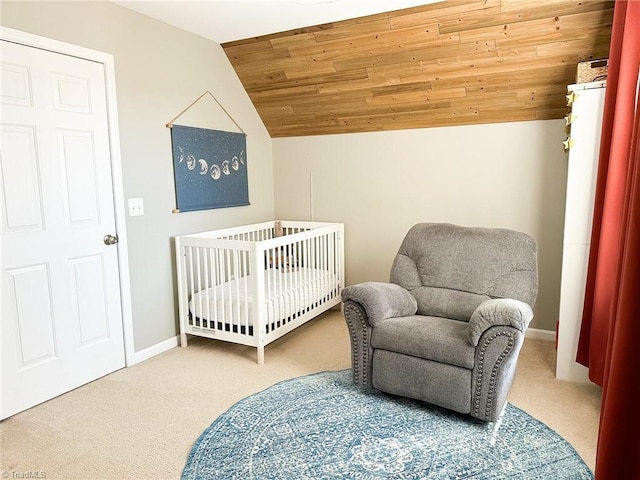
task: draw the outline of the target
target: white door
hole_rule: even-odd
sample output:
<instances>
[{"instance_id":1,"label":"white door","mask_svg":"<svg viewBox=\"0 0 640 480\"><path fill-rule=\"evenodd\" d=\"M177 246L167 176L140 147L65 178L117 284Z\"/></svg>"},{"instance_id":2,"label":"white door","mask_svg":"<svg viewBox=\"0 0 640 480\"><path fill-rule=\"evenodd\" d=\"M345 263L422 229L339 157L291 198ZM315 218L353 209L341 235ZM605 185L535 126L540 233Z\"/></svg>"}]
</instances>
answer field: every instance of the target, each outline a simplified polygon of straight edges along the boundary
<instances>
[{"instance_id":1,"label":"white door","mask_svg":"<svg viewBox=\"0 0 640 480\"><path fill-rule=\"evenodd\" d=\"M13 43L1 40L0 186L2 247L1 273L2 305L1 333L2 387L0 417L5 418L125 366L117 245L106 245L104 235L116 235L114 212L104 68L103 64Z\"/></svg>"}]
</instances>

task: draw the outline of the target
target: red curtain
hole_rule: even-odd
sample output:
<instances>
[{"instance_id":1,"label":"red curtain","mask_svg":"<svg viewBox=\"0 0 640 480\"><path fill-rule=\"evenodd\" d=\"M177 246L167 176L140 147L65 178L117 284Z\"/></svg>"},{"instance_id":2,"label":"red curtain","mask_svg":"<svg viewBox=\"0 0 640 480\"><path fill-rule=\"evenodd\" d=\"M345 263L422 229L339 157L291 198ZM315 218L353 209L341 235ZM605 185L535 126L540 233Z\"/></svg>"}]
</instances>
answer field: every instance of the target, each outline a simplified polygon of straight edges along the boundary
<instances>
[{"instance_id":1,"label":"red curtain","mask_svg":"<svg viewBox=\"0 0 640 480\"><path fill-rule=\"evenodd\" d=\"M577 360L589 368L589 378L603 387L603 391L596 461L596 480L640 478L640 363L640 116L638 86L640 63L640 0L616 1L614 15L607 83L591 245L583 317Z\"/></svg>"}]
</instances>

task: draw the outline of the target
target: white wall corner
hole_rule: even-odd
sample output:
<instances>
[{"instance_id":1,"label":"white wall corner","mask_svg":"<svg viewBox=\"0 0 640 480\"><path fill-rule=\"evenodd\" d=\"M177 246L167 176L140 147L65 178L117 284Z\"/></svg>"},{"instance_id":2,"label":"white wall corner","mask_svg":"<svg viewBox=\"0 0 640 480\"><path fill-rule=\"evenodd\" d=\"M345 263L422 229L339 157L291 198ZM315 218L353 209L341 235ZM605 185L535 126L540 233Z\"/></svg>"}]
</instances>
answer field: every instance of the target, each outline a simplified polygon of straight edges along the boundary
<instances>
[{"instance_id":1,"label":"white wall corner","mask_svg":"<svg viewBox=\"0 0 640 480\"><path fill-rule=\"evenodd\" d=\"M555 342L556 338L556 331L538 329L532 328L528 328L525 333L525 338Z\"/></svg>"},{"instance_id":2,"label":"white wall corner","mask_svg":"<svg viewBox=\"0 0 640 480\"><path fill-rule=\"evenodd\" d=\"M179 341L179 337L175 336L168 339L157 344L140 351L134 353L134 360L133 364L127 366L129 367L135 365L174 348L178 346Z\"/></svg>"}]
</instances>

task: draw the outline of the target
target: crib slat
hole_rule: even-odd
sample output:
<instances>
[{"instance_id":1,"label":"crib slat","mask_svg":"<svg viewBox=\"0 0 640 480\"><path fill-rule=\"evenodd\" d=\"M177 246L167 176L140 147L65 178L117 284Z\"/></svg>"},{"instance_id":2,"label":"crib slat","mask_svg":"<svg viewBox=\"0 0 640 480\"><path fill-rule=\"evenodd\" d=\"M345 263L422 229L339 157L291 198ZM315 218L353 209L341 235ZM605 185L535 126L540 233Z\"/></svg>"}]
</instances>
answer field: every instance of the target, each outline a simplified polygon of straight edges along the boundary
<instances>
[{"instance_id":1,"label":"crib slat","mask_svg":"<svg viewBox=\"0 0 640 480\"><path fill-rule=\"evenodd\" d=\"M292 246L293 267L293 282L295 286L296 290L293 296L293 302L294 300L293 309L293 318L296 319L300 314L300 297L301 289L300 291L299 265L298 261L299 257L299 242L295 242Z\"/></svg>"},{"instance_id":2,"label":"crib slat","mask_svg":"<svg viewBox=\"0 0 640 480\"><path fill-rule=\"evenodd\" d=\"M279 294L278 294L280 310L279 319L282 323L280 324L286 323L287 312L286 297L287 290L286 292L287 277L284 271L286 268L286 250L284 246L279 248L279 257L280 267L278 271Z\"/></svg>"},{"instance_id":3,"label":"crib slat","mask_svg":"<svg viewBox=\"0 0 640 480\"><path fill-rule=\"evenodd\" d=\"M201 279L200 262L200 248L196 248L195 251L196 257L195 261L196 273L195 280L196 278L196 287L198 292L202 291ZM199 319L199 326L202 327L203 325L202 312L203 314L202 301L202 295L198 296L198 301L197 316Z\"/></svg>"},{"instance_id":4,"label":"crib slat","mask_svg":"<svg viewBox=\"0 0 640 480\"><path fill-rule=\"evenodd\" d=\"M204 310L203 313L201 323L204 328L210 328L209 322L211 318L210 313L209 288L210 284L209 280L208 261L207 263L208 253L208 249L204 248L202 250L203 259L202 260L204 271L203 273L204 277L204 288L205 306L206 314ZM202 289L199 290L202 292Z\"/></svg>"},{"instance_id":5,"label":"crib slat","mask_svg":"<svg viewBox=\"0 0 640 480\"><path fill-rule=\"evenodd\" d=\"M224 257L223 261L225 269L225 276L224 280L227 287L227 294L223 297L226 301L227 307L224 312L223 322L231 327L229 327L233 332L233 312L232 287L231 280L232 280L229 256L231 250L225 249L223 256Z\"/></svg>"},{"instance_id":6,"label":"crib slat","mask_svg":"<svg viewBox=\"0 0 640 480\"><path fill-rule=\"evenodd\" d=\"M304 273L303 278L303 285L305 286L304 291L304 302L305 308L309 303L309 293L308 295L309 287L308 271L309 265L309 257L310 253L309 248L309 240L304 240L303 245L303 251L304 249L303 258Z\"/></svg>"},{"instance_id":7,"label":"crib slat","mask_svg":"<svg viewBox=\"0 0 640 480\"><path fill-rule=\"evenodd\" d=\"M249 329L250 325L249 320L249 305L248 284L247 280L249 276L248 267L247 262L248 252L242 252L242 275L244 291L244 297L243 302L245 306L243 322L248 336L249 334Z\"/></svg>"},{"instance_id":8,"label":"crib slat","mask_svg":"<svg viewBox=\"0 0 640 480\"><path fill-rule=\"evenodd\" d=\"M216 310L216 321L219 328L224 331L226 330L224 326L225 310L226 306L224 290L224 250L218 248L216 249L217 259L217 279L219 287L215 288L220 291L219 301L219 305Z\"/></svg>"},{"instance_id":9,"label":"crib slat","mask_svg":"<svg viewBox=\"0 0 640 480\"><path fill-rule=\"evenodd\" d=\"M277 316L277 307L274 301L274 297L276 290L276 285L275 281L273 264L271 259L271 264L268 270L267 275L268 282L265 286L265 298L269 305L269 313L267 319L267 332L270 331ZM271 248L270 253L272 259L276 257L276 248Z\"/></svg>"},{"instance_id":10,"label":"crib slat","mask_svg":"<svg viewBox=\"0 0 640 480\"><path fill-rule=\"evenodd\" d=\"M240 293L240 281L238 276L239 272L238 255L238 250L232 250L231 253L232 259L232 263L233 279L235 286L235 298L237 299L235 303L235 315L233 315L233 323L238 325L238 332L241 332L240 311L240 304L242 300Z\"/></svg>"},{"instance_id":11,"label":"crib slat","mask_svg":"<svg viewBox=\"0 0 640 480\"><path fill-rule=\"evenodd\" d=\"M213 307L212 311L209 311L209 325L211 329L216 330L217 328L217 276L215 268L216 264L215 259L216 249L209 249L209 263L210 279L209 283L210 289L212 293L212 303L211 301Z\"/></svg>"},{"instance_id":12,"label":"crib slat","mask_svg":"<svg viewBox=\"0 0 640 480\"><path fill-rule=\"evenodd\" d=\"M281 285L283 304L283 314L284 322L288 323L291 315L290 294L289 286L290 282L289 278L289 268L290 270L289 257L290 247L287 243L283 248L282 256Z\"/></svg>"}]
</instances>

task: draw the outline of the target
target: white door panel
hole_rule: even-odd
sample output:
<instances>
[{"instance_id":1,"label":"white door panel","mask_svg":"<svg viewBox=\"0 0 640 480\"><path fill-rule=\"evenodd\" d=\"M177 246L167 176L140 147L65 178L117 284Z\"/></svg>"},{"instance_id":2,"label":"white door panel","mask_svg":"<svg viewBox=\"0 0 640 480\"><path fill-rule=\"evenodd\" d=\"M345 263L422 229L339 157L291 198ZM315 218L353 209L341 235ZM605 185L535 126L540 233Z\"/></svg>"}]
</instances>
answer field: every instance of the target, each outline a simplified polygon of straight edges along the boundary
<instances>
[{"instance_id":1,"label":"white door panel","mask_svg":"<svg viewBox=\"0 0 640 480\"><path fill-rule=\"evenodd\" d=\"M27 106L31 106L31 99L30 88L31 84L29 72L29 68L24 65L18 65L2 62L2 67L1 71L2 79L2 84L0 88L0 101L4 104L13 104Z\"/></svg>"},{"instance_id":2,"label":"white door panel","mask_svg":"<svg viewBox=\"0 0 640 480\"><path fill-rule=\"evenodd\" d=\"M17 369L22 370L57 357L51 302L49 272L46 264L8 270L7 287L9 291L9 318L14 318L14 338L8 340L13 340L16 344L18 356Z\"/></svg>"},{"instance_id":3,"label":"white door panel","mask_svg":"<svg viewBox=\"0 0 640 480\"><path fill-rule=\"evenodd\" d=\"M108 234L116 235L104 74L104 66L99 63L2 41L2 72L0 98L2 107L0 157L2 213L2 418L6 417L109 373L124 366L124 352L117 247L104 245L103 237Z\"/></svg>"},{"instance_id":4,"label":"white door panel","mask_svg":"<svg viewBox=\"0 0 640 480\"><path fill-rule=\"evenodd\" d=\"M3 220L3 232L15 232L19 230L30 229L42 230L41 191L39 181L39 170L35 139L35 129L31 126L18 126L0 125L0 143L2 147L0 166L2 173L4 197Z\"/></svg>"}]
</instances>

